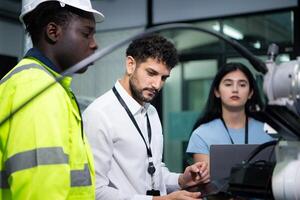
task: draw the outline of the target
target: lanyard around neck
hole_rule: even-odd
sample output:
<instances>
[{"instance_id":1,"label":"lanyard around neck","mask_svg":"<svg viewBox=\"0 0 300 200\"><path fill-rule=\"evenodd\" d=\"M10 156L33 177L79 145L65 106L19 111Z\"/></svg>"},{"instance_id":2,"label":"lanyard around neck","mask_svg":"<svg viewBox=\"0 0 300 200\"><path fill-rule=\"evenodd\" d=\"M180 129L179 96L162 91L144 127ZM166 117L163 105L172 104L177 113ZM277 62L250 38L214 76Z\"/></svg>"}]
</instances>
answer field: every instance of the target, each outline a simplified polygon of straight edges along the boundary
<instances>
[{"instance_id":1,"label":"lanyard around neck","mask_svg":"<svg viewBox=\"0 0 300 200\"><path fill-rule=\"evenodd\" d=\"M248 144L248 118L246 115L245 128L245 144ZM231 136L224 120L222 116L221 119L221 120L226 130L228 136L231 142L231 144L234 144L234 142Z\"/></svg>"},{"instance_id":2,"label":"lanyard around neck","mask_svg":"<svg viewBox=\"0 0 300 200\"><path fill-rule=\"evenodd\" d=\"M150 145L151 143L151 134L152 136L151 129L150 121L148 115L149 114L146 114L147 120L147 129L149 142L149 146L148 146L144 137L134 117L126 104L114 86L112 89L115 95L120 103L126 111L131 120L142 138L144 142L145 146L147 150L147 155L149 159L148 173L151 175L153 175L155 171L155 168L152 159L152 153Z\"/></svg>"}]
</instances>

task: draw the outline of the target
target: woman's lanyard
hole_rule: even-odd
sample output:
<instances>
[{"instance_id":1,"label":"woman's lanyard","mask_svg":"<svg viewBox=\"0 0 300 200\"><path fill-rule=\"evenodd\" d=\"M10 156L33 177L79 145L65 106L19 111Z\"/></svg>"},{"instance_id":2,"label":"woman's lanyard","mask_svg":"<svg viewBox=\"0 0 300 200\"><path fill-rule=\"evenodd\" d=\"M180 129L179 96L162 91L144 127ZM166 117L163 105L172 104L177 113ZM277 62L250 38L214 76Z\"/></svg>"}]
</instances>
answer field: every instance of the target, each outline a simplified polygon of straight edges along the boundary
<instances>
[{"instance_id":1,"label":"woman's lanyard","mask_svg":"<svg viewBox=\"0 0 300 200\"><path fill-rule=\"evenodd\" d=\"M120 103L126 111L131 120L135 126L136 128L143 140L147 150L147 154L149 161L148 167L147 170L148 172L151 176L152 177L155 172L156 169L155 169L153 161L151 147L150 148L151 140L151 127L148 115L146 113L147 121L147 129L149 142L149 146L148 146L144 137L134 117L130 111L128 107L118 92L114 86L112 89L115 95Z\"/></svg>"},{"instance_id":2,"label":"woman's lanyard","mask_svg":"<svg viewBox=\"0 0 300 200\"><path fill-rule=\"evenodd\" d=\"M248 118L246 115L245 128L245 144L248 144ZM231 142L231 144L234 144L234 142L230 134L225 122L223 118L221 116L221 120L226 130L228 136Z\"/></svg>"}]
</instances>

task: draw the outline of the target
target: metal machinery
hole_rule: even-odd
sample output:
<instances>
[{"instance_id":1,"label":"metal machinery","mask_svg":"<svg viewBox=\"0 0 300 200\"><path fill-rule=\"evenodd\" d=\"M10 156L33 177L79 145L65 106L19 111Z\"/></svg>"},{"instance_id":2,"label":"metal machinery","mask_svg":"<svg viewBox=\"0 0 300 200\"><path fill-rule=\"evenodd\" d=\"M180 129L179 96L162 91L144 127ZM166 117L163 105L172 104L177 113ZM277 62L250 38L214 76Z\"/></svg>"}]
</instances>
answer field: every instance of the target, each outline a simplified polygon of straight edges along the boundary
<instances>
[{"instance_id":1,"label":"metal machinery","mask_svg":"<svg viewBox=\"0 0 300 200\"><path fill-rule=\"evenodd\" d=\"M275 149L276 163L265 162L259 165L244 165L236 167L229 180L229 188L225 191L238 196L255 198L285 200L295 200L300 199L300 144L299 140L300 136L300 122L299 118L300 114L300 58L277 65L275 61L278 51L278 47L274 44L270 44L268 52L268 59L265 64L267 69L263 76L263 87L264 93L268 100L266 108L261 113L261 117L269 124L276 129L279 134L281 139L276 143L271 144L276 145Z\"/></svg>"},{"instance_id":2,"label":"metal machinery","mask_svg":"<svg viewBox=\"0 0 300 200\"><path fill-rule=\"evenodd\" d=\"M295 60L276 65L275 60L278 50L277 46L273 44L269 48L268 55L269 53L269 58L266 64L268 71L264 76L264 92L268 99L268 107L265 113L269 111L269 119L273 124L277 126L279 133L286 139L279 142L276 147L276 164L272 176L272 191L273 195L276 200L300 199L300 144L299 140L300 136L300 123L299 119L300 113L300 58Z\"/></svg>"}]
</instances>

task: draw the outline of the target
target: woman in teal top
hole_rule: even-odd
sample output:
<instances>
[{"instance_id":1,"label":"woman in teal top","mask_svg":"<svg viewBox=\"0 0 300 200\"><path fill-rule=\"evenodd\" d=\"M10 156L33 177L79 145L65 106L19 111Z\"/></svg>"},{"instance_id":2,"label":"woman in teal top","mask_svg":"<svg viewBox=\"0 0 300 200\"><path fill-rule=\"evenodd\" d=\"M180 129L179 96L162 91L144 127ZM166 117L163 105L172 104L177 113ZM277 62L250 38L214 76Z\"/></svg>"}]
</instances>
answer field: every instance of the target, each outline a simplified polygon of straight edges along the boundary
<instances>
[{"instance_id":1,"label":"woman in teal top","mask_svg":"<svg viewBox=\"0 0 300 200\"><path fill-rule=\"evenodd\" d=\"M272 140L272 137L267 134L264 130L264 126L265 124L251 117L251 112L256 111L262 108L263 104L259 96L258 88L251 72L247 67L240 63L228 63L219 70L212 83L208 99L204 113L198 120L196 123L188 145L187 152L193 154L194 161L204 161L209 162L209 149L211 144L257 144L266 142Z\"/></svg>"}]
</instances>

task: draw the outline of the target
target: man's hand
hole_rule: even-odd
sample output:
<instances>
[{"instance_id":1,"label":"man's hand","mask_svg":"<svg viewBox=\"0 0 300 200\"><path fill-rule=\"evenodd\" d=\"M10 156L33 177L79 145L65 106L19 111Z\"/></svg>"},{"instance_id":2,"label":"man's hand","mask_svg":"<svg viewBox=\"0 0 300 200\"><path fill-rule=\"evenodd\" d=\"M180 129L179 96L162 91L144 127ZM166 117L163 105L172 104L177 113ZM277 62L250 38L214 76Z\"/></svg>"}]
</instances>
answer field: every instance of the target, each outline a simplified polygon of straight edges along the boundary
<instances>
[{"instance_id":1,"label":"man's hand","mask_svg":"<svg viewBox=\"0 0 300 200\"><path fill-rule=\"evenodd\" d=\"M183 191L177 191L164 196L157 197L153 197L153 200L197 200L201 199L200 197L201 193L199 192L190 192L182 190Z\"/></svg>"},{"instance_id":2,"label":"man's hand","mask_svg":"<svg viewBox=\"0 0 300 200\"><path fill-rule=\"evenodd\" d=\"M206 183L209 182L209 177L208 166L207 162L198 162L194 164L190 166L189 166L185 169L184 173L179 176L178 182L181 188L183 189L187 187L202 183Z\"/></svg>"}]
</instances>

